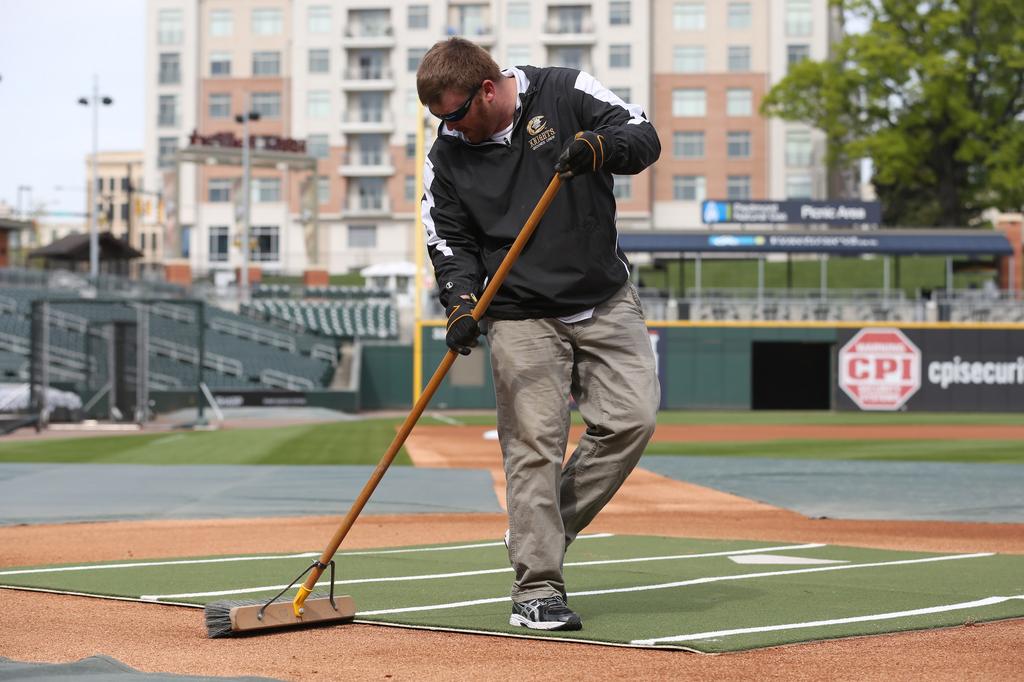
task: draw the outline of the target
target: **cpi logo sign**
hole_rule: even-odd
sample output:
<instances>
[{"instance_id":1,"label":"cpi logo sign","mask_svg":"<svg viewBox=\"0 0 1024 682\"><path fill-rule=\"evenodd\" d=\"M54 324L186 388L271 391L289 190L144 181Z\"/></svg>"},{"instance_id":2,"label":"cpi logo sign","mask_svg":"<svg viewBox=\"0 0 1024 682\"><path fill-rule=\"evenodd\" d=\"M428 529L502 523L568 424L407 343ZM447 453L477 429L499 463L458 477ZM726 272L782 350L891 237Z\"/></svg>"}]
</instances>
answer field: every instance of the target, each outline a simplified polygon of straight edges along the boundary
<instances>
[{"instance_id":1,"label":"cpi logo sign","mask_svg":"<svg viewBox=\"0 0 1024 682\"><path fill-rule=\"evenodd\" d=\"M897 410L921 388L921 352L899 329L880 329L860 330L839 352L839 386L862 410Z\"/></svg>"}]
</instances>

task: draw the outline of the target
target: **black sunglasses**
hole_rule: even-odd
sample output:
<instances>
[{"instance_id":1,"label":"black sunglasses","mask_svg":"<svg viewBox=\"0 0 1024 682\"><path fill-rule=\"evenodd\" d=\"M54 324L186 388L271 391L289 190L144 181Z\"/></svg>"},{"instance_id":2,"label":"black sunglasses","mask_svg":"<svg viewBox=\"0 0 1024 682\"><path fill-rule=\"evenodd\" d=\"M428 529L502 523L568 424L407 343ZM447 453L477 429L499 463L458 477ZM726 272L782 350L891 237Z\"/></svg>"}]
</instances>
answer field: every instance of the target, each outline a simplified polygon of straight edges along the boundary
<instances>
[{"instance_id":1,"label":"black sunglasses","mask_svg":"<svg viewBox=\"0 0 1024 682\"><path fill-rule=\"evenodd\" d=\"M472 90L464 103L456 109L446 114L438 115L439 119L446 122L454 122L463 119L468 113L475 97L483 85L483 82Z\"/></svg>"}]
</instances>

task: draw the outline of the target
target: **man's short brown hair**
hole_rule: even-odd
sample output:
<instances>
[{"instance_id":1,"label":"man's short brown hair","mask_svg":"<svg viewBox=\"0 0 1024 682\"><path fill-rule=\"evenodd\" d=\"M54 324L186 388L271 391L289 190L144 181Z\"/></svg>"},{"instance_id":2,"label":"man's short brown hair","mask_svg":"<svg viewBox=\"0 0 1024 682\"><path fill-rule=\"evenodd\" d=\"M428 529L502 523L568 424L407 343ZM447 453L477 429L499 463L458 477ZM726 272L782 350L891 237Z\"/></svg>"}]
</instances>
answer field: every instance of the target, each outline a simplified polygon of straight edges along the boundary
<instances>
[{"instance_id":1,"label":"man's short brown hair","mask_svg":"<svg viewBox=\"0 0 1024 682\"><path fill-rule=\"evenodd\" d=\"M417 70L416 82L419 99L426 107L439 102L445 92L450 90L459 91L467 94L486 80L498 81L501 77L500 68L488 52L477 44L463 38L453 37L434 44L424 56Z\"/></svg>"}]
</instances>

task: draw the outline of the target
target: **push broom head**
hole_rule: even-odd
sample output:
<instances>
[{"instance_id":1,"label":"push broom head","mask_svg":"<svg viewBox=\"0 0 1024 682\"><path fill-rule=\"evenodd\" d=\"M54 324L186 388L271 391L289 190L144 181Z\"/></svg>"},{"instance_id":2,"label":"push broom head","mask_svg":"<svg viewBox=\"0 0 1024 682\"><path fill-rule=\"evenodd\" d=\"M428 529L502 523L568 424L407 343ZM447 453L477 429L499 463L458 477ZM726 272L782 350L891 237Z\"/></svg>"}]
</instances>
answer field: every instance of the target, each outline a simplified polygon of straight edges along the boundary
<instances>
[{"instance_id":1,"label":"push broom head","mask_svg":"<svg viewBox=\"0 0 1024 682\"><path fill-rule=\"evenodd\" d=\"M355 614L354 602L349 595L334 596L333 603L329 595L313 594L303 603L303 613L299 618L294 615L292 601L276 601L268 604L263 601L218 601L206 605L204 610L209 639L241 635L252 631L301 626L310 626L352 621Z\"/></svg>"}]
</instances>

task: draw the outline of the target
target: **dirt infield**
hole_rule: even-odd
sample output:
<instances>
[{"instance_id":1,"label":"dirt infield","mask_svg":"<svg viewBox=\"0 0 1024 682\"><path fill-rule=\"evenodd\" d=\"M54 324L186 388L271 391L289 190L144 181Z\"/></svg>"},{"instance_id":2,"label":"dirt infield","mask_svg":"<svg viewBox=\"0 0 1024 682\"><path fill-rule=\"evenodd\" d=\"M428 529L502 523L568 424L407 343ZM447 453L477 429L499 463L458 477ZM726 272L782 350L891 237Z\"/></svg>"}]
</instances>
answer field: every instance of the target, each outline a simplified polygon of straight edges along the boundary
<instances>
[{"instance_id":1,"label":"dirt infield","mask_svg":"<svg viewBox=\"0 0 1024 682\"><path fill-rule=\"evenodd\" d=\"M713 656L355 625L219 640L206 640L201 610L8 590L0 590L0 654L18 660L61 662L106 653L140 670L200 675L261 675L291 680L358 679L671 679L698 677L721 679L1013 679L1024 666L1024 622L1017 620L932 631L833 641ZM1005 524L819 520L638 470L589 530L685 537L813 542L924 551L1024 553L1024 524ZM307 518L199 521L152 521L0 528L0 566L266 552L295 552L319 549L336 527L338 516ZM352 548L501 538L506 524L502 514L368 516L358 520L344 547ZM503 486L497 442L483 439L483 427L427 427L418 429L407 445L417 465L490 468L499 492ZM727 427L732 437L745 428ZM695 427L679 427L692 435Z\"/></svg>"}]
</instances>

